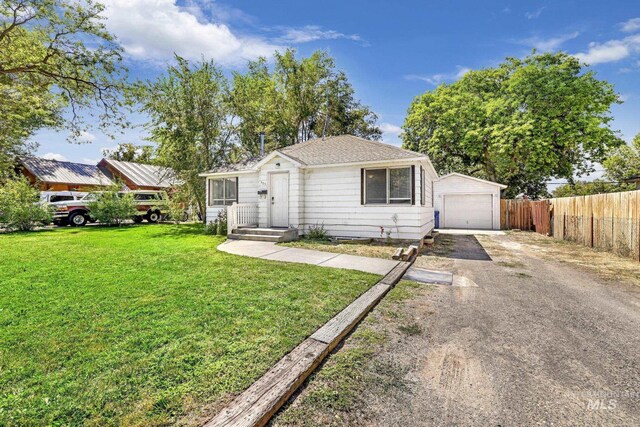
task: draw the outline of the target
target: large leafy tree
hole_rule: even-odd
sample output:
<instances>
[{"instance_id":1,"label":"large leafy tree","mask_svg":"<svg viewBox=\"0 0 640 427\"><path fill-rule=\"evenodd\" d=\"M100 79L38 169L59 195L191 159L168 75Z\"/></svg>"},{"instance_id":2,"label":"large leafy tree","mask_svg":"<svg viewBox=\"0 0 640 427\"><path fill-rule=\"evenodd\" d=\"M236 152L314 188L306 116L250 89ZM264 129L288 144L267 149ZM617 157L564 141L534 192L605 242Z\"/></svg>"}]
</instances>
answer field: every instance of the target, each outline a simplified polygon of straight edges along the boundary
<instances>
[{"instance_id":1,"label":"large leafy tree","mask_svg":"<svg viewBox=\"0 0 640 427\"><path fill-rule=\"evenodd\" d=\"M124 69L121 65L121 49L106 30L101 17L103 6L93 0L76 1L70 0L0 0L0 173L7 170L15 155L22 154L32 148L24 142L38 129L45 126L63 126L70 130L71 139L79 137L86 126L88 115L96 115L99 125L104 128L125 123L119 93L124 81Z\"/></svg>"},{"instance_id":2,"label":"large leafy tree","mask_svg":"<svg viewBox=\"0 0 640 427\"><path fill-rule=\"evenodd\" d=\"M204 61L194 64L176 55L176 65L168 67L168 73L154 81L138 84L133 91L143 111L149 115L150 120L147 126L150 135L149 139L157 143L155 163L172 168L176 173L178 178L184 182L183 189L204 216L205 206L205 196L203 180L198 174L224 163L232 146L232 138L235 130L231 122L228 100L229 91L228 82L220 69L212 61Z\"/></svg>"},{"instance_id":3,"label":"large leafy tree","mask_svg":"<svg viewBox=\"0 0 640 427\"><path fill-rule=\"evenodd\" d=\"M552 193L554 197L584 196L587 195L608 193L634 190L636 185L608 181L601 179L597 179L592 181L578 181L571 183L564 184L556 188Z\"/></svg>"},{"instance_id":4,"label":"large leafy tree","mask_svg":"<svg viewBox=\"0 0 640 427\"><path fill-rule=\"evenodd\" d=\"M121 143L112 149L104 149L102 153L104 157L111 159L122 161L151 164L155 161L155 150L153 146L149 145L137 145L130 143Z\"/></svg>"},{"instance_id":5,"label":"large leafy tree","mask_svg":"<svg viewBox=\"0 0 640 427\"><path fill-rule=\"evenodd\" d=\"M509 58L497 67L469 72L453 84L444 84L433 90L417 97L411 104L403 127L404 131L403 140L405 148L427 153L440 173L455 171L507 184L510 197L523 192L533 197L546 193L545 182L551 177L565 178L569 180L593 170L593 164L604 159L608 150L621 144L621 140L609 125L612 119L610 109L611 105L620 101L611 84L598 79L575 58L564 53L537 53L523 59Z\"/></svg>"},{"instance_id":6,"label":"large leafy tree","mask_svg":"<svg viewBox=\"0 0 640 427\"><path fill-rule=\"evenodd\" d=\"M237 133L243 149L253 155L259 153L258 134L265 131L268 150L286 146L324 135L328 136L348 133L372 139L379 139L382 131L375 125L377 118L370 108L361 104L355 97L354 90L344 73L336 69L334 60L324 51L317 51L307 58L298 59L294 50L290 49L282 53L276 53L274 66L270 69L265 58L249 63L248 73L234 73L232 93L230 98L233 113L239 120Z\"/></svg>"},{"instance_id":7,"label":"large leafy tree","mask_svg":"<svg viewBox=\"0 0 640 427\"><path fill-rule=\"evenodd\" d=\"M635 137L630 145L625 144L615 149L603 163L606 170L606 176L615 181L622 182L630 178L636 177L640 177L640 133L635 136Z\"/></svg>"}]
</instances>

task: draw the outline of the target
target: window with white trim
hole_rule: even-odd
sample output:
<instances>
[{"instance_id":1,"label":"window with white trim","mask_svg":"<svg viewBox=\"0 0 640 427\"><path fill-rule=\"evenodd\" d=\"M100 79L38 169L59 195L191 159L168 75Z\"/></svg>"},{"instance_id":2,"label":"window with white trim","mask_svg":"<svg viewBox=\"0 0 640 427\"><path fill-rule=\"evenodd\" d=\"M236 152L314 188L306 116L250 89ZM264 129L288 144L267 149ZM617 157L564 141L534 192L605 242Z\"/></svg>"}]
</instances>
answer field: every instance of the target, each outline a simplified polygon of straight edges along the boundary
<instances>
[{"instance_id":1,"label":"window with white trim","mask_svg":"<svg viewBox=\"0 0 640 427\"><path fill-rule=\"evenodd\" d=\"M227 206L231 205L235 202L237 202L237 178L223 178L221 179L213 179L209 180L209 206Z\"/></svg>"},{"instance_id":2,"label":"window with white trim","mask_svg":"<svg viewBox=\"0 0 640 427\"><path fill-rule=\"evenodd\" d=\"M364 188L365 192L364 200L365 204L412 204L412 167L402 167L400 168L370 169L366 169L364 174L365 182Z\"/></svg>"},{"instance_id":3,"label":"window with white trim","mask_svg":"<svg viewBox=\"0 0 640 427\"><path fill-rule=\"evenodd\" d=\"M426 186L425 171L423 167L421 165L420 170L420 202L423 207L426 203Z\"/></svg>"}]
</instances>

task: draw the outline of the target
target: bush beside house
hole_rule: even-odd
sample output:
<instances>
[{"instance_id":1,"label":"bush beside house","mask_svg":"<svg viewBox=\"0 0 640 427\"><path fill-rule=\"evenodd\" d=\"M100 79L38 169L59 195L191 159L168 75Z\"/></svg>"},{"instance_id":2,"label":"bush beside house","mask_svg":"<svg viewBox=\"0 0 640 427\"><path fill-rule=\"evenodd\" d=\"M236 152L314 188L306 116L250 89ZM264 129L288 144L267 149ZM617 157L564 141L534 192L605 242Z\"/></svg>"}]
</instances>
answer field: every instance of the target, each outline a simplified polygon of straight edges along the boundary
<instances>
[{"instance_id":1,"label":"bush beside house","mask_svg":"<svg viewBox=\"0 0 640 427\"><path fill-rule=\"evenodd\" d=\"M7 181L4 185L0 186L0 224L11 230L18 230L25 231L32 230L37 224L46 224L50 223L52 219L52 215L48 207L39 204L40 193L36 188L32 187L26 178L19 177Z\"/></svg>"}]
</instances>

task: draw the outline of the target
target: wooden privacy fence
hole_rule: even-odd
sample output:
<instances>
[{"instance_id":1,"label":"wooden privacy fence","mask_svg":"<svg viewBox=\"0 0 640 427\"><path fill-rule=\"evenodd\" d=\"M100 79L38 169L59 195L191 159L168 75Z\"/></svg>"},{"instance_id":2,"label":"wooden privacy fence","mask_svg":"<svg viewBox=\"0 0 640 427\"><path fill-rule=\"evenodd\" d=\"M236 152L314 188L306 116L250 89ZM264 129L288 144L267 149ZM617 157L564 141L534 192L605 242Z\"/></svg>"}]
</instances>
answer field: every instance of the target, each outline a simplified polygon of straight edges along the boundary
<instances>
[{"instance_id":1,"label":"wooden privacy fence","mask_svg":"<svg viewBox=\"0 0 640 427\"><path fill-rule=\"evenodd\" d=\"M549 211L551 203L547 200L541 201L517 200L511 200L501 199L501 229L517 229L531 231L535 231L541 234L548 235L551 233L551 224Z\"/></svg>"},{"instance_id":2,"label":"wooden privacy fence","mask_svg":"<svg viewBox=\"0 0 640 427\"><path fill-rule=\"evenodd\" d=\"M608 251L640 261L640 191L624 192L561 198L537 202L522 200L501 200L501 228L508 229L534 230L542 234L551 235L555 238L571 241L595 248Z\"/></svg>"}]
</instances>

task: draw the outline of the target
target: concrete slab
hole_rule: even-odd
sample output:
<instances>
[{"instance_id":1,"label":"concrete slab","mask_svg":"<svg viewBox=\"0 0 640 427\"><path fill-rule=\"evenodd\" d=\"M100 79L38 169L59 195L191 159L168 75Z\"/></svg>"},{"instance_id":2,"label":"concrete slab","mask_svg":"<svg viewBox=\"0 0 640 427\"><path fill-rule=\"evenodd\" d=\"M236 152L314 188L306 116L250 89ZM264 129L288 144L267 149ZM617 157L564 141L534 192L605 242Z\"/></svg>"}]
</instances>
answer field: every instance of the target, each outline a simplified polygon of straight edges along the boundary
<instances>
[{"instance_id":1,"label":"concrete slab","mask_svg":"<svg viewBox=\"0 0 640 427\"><path fill-rule=\"evenodd\" d=\"M288 250L289 248L278 246L272 242L264 242L240 240L228 240L218 246L218 249L225 252L237 255L261 258L262 257L274 253Z\"/></svg>"},{"instance_id":2,"label":"concrete slab","mask_svg":"<svg viewBox=\"0 0 640 427\"><path fill-rule=\"evenodd\" d=\"M447 272L430 270L425 269L416 267L412 267L408 269L403 278L404 280L408 280L415 281L420 283L435 284L439 284L452 285L453 281L453 275L451 272Z\"/></svg>"},{"instance_id":3,"label":"concrete slab","mask_svg":"<svg viewBox=\"0 0 640 427\"><path fill-rule=\"evenodd\" d=\"M389 260L344 254L340 254L319 265L328 267L346 269L353 269L376 274L385 275L398 264L398 261Z\"/></svg>"},{"instance_id":4,"label":"concrete slab","mask_svg":"<svg viewBox=\"0 0 640 427\"><path fill-rule=\"evenodd\" d=\"M286 248L286 250L277 252L260 257L265 259L289 262L303 263L317 265L337 256L336 254L313 250L294 248Z\"/></svg>"},{"instance_id":5,"label":"concrete slab","mask_svg":"<svg viewBox=\"0 0 640 427\"><path fill-rule=\"evenodd\" d=\"M505 235L505 232L500 230L491 230L469 229L437 229L433 230L441 234L464 235Z\"/></svg>"},{"instance_id":6,"label":"concrete slab","mask_svg":"<svg viewBox=\"0 0 640 427\"><path fill-rule=\"evenodd\" d=\"M382 275L389 273L398 263L397 261L334 253L305 249L279 246L272 242L265 242L242 240L228 240L218 246L218 249L231 254L278 261L302 263L334 268L349 269Z\"/></svg>"}]
</instances>

